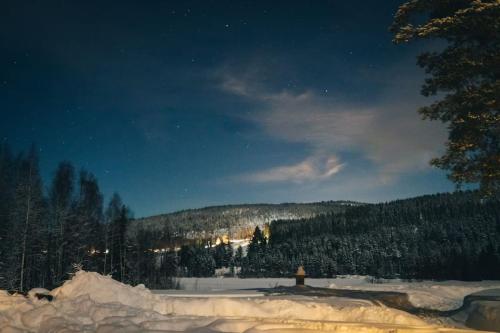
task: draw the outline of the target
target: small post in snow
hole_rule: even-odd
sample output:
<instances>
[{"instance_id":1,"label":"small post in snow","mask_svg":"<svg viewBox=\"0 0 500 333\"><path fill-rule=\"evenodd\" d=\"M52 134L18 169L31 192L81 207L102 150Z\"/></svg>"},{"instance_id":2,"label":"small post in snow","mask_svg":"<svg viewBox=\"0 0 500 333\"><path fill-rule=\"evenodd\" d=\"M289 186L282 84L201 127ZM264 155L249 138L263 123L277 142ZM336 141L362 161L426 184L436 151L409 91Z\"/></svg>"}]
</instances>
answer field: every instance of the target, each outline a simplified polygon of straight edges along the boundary
<instances>
[{"instance_id":1,"label":"small post in snow","mask_svg":"<svg viewBox=\"0 0 500 333\"><path fill-rule=\"evenodd\" d=\"M299 266L295 275L296 279L296 286L304 286L305 282L304 283L306 274L304 269L303 266Z\"/></svg>"}]
</instances>

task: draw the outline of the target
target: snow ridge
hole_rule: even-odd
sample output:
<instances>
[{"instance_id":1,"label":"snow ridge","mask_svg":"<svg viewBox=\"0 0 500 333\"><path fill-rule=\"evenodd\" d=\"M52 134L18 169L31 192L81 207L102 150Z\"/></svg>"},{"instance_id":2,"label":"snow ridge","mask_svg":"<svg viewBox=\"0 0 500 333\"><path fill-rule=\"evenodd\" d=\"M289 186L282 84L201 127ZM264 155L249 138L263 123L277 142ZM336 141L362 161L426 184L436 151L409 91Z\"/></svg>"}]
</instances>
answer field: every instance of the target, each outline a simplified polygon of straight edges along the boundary
<instances>
[{"instance_id":1,"label":"snow ridge","mask_svg":"<svg viewBox=\"0 0 500 333\"><path fill-rule=\"evenodd\" d=\"M440 332L440 328L429 325L420 319L404 312L384 307L376 306L366 301L344 299L340 300L320 300L313 298L301 297L215 298L185 298L154 294L141 285L135 287L129 286L97 273L80 271L62 286L51 291L54 302L0 292L0 332L150 332L154 331L175 332L277 332L299 331L350 332L386 332L404 327L407 332L424 330L428 332Z\"/></svg>"}]
</instances>

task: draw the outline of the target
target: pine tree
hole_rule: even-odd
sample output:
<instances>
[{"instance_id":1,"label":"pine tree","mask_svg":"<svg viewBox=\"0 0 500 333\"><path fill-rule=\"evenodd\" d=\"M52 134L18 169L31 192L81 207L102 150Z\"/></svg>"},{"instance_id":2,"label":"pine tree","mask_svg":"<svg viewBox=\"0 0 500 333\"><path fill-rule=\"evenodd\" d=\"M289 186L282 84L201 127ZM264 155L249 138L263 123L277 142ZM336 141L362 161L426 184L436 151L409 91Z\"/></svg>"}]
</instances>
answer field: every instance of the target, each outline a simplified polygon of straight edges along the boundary
<instances>
[{"instance_id":1,"label":"pine tree","mask_svg":"<svg viewBox=\"0 0 500 333\"><path fill-rule=\"evenodd\" d=\"M105 252L104 245L104 240L102 224L103 214L102 210L103 206L103 198L96 179L93 175L85 171L81 171L79 181L79 194L75 204L75 215L70 227L70 236L73 241L71 245L72 252L70 255L70 262L73 264L81 264L86 270L99 271L103 266L103 252Z\"/></svg>"},{"instance_id":2,"label":"pine tree","mask_svg":"<svg viewBox=\"0 0 500 333\"><path fill-rule=\"evenodd\" d=\"M441 0L412 0L401 5L395 16L391 29L396 43L405 43L417 39L439 39L446 42L446 46L441 52L426 52L419 56L418 63L429 75L422 88L422 95L427 96L444 96L432 104L419 110L424 119L440 120L448 125L449 135L445 155L430 162L434 165L450 171L449 178L459 185L463 183L479 183L483 191L489 194L500 190L500 99L500 11L500 2L496 0L461 0L457 1Z\"/></svg>"},{"instance_id":3,"label":"pine tree","mask_svg":"<svg viewBox=\"0 0 500 333\"><path fill-rule=\"evenodd\" d=\"M243 250L240 244L237 249L234 258L234 265L237 267L241 267L242 263L243 255Z\"/></svg>"}]
</instances>

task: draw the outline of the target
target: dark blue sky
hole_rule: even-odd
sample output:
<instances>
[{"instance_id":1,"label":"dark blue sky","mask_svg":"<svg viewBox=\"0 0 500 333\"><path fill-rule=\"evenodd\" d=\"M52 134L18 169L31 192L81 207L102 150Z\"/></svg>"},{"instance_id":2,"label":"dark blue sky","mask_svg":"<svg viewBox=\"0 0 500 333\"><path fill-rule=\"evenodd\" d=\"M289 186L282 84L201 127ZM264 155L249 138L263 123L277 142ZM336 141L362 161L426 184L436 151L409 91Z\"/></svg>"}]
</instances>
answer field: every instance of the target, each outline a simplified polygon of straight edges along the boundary
<instances>
[{"instance_id":1,"label":"dark blue sky","mask_svg":"<svg viewBox=\"0 0 500 333\"><path fill-rule=\"evenodd\" d=\"M2 1L0 27L0 136L17 149L25 149L34 141L41 150L41 165L47 185L59 161L66 160L95 173L105 195L118 191L138 216L214 204L348 199L375 202L453 189L444 174L428 167L428 160L440 153L446 135L442 124L421 121L415 109L429 102L418 95L423 76L414 59L424 45L393 46L388 28L400 1L232 1Z\"/></svg>"}]
</instances>

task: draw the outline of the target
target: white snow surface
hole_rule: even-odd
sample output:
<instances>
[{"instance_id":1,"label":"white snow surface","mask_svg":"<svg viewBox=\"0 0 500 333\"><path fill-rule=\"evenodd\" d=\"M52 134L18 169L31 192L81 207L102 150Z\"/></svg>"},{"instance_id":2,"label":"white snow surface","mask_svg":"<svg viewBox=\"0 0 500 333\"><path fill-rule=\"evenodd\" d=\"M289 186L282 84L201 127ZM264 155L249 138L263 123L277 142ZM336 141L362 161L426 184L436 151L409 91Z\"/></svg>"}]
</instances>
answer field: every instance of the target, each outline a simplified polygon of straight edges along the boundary
<instances>
[{"instance_id":1,"label":"white snow surface","mask_svg":"<svg viewBox=\"0 0 500 333\"><path fill-rule=\"evenodd\" d=\"M52 302L34 297L34 293L48 293L44 290L37 290L30 293L28 297L20 295L10 295L4 291L0 291L0 332L122 332L245 332L249 333L272 332L414 332L451 332L448 330L431 325L414 316L404 312L372 304L366 301L332 298L319 299L299 296L282 297L268 296L250 298L246 297L227 298L223 297L209 298L200 296L187 298L156 294L141 285L135 287L129 286L97 273L80 271L62 286L49 292L55 298Z\"/></svg>"},{"instance_id":2,"label":"white snow surface","mask_svg":"<svg viewBox=\"0 0 500 333\"><path fill-rule=\"evenodd\" d=\"M391 291L407 293L410 301L414 306L445 311L458 308L462 305L464 297L470 294L489 289L496 289L500 288L500 281L474 281L470 282L449 280L447 281L434 281L406 282L398 279L384 280L380 280L381 283L374 283L370 282L370 278L363 276L350 276L342 278L336 279L332 281L329 287L336 289L364 290L375 291Z\"/></svg>"},{"instance_id":3,"label":"white snow surface","mask_svg":"<svg viewBox=\"0 0 500 333\"><path fill-rule=\"evenodd\" d=\"M348 275L335 278L306 279L306 284L313 287L357 290L380 291L395 291L409 294L409 300L414 306L445 311L455 309L460 307L465 296L483 290L500 288L500 281L480 281L468 282L451 280L439 282L434 281L408 282L397 279L388 279L379 280L380 283L373 283L371 277L356 275ZM295 285L295 280L288 278L248 278L244 279L236 278L178 278L181 289L188 291L204 293L210 291L245 289L270 288L278 286L291 286Z\"/></svg>"},{"instance_id":4,"label":"white snow surface","mask_svg":"<svg viewBox=\"0 0 500 333\"><path fill-rule=\"evenodd\" d=\"M295 285L295 279L287 278L244 278L223 277L197 278L191 277L187 278L184 277L175 279L179 284L181 289L189 291L198 291L203 292L207 291L230 290L252 289L265 288L272 288L278 286L291 286ZM338 279L328 278L323 279L307 279L308 286L328 288L331 284L335 283Z\"/></svg>"}]
</instances>

